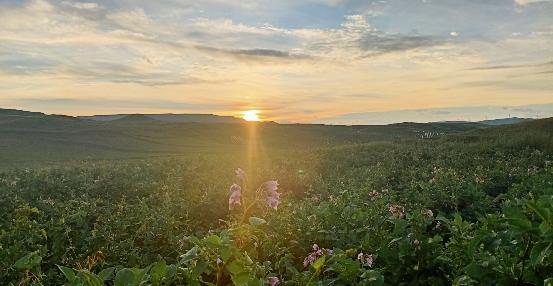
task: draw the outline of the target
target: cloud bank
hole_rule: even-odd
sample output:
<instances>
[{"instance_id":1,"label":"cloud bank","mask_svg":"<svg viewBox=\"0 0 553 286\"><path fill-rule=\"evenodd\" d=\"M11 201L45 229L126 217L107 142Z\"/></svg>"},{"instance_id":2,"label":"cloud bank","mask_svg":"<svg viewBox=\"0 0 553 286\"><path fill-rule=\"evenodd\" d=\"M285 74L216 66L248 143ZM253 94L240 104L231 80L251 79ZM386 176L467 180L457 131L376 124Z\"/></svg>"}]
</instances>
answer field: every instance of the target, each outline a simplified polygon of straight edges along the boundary
<instances>
[{"instance_id":1,"label":"cloud bank","mask_svg":"<svg viewBox=\"0 0 553 286\"><path fill-rule=\"evenodd\" d=\"M207 103L213 113L236 115L247 109L260 109L265 119L280 121L317 122L325 118L335 118L341 114L449 107L542 104L550 102L552 91L553 2L532 0L455 1L370 1L342 0L268 1L262 0L232 1L223 0L191 1L162 0L158 1L132 0L113 1L5 0L0 2L0 106L69 114L94 114L101 108L96 105L79 104L84 98L104 98L108 95L121 102L132 102L133 112L195 112L195 106ZM75 100L76 105L44 104L60 97ZM155 100L193 104L167 105L151 104ZM24 100L30 98L44 98L43 102ZM115 105L107 111L120 112Z\"/></svg>"}]
</instances>

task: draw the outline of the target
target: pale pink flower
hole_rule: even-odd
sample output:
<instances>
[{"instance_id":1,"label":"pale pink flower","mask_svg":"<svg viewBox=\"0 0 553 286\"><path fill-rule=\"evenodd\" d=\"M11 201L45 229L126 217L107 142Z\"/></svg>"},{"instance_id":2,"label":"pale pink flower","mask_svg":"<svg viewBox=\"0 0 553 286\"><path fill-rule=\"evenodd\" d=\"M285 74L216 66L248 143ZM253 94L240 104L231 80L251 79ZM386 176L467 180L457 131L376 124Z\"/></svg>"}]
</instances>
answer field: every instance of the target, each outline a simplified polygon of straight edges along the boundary
<instances>
[{"instance_id":1,"label":"pale pink flower","mask_svg":"<svg viewBox=\"0 0 553 286\"><path fill-rule=\"evenodd\" d=\"M280 202L280 193L277 192L278 186L278 182L276 181L268 181L264 183L264 188L268 191L267 202L268 206L273 209L276 210L278 209L278 206Z\"/></svg>"},{"instance_id":2,"label":"pale pink flower","mask_svg":"<svg viewBox=\"0 0 553 286\"><path fill-rule=\"evenodd\" d=\"M241 187L237 184L233 184L233 186L232 184L229 190L231 193L239 191L241 191Z\"/></svg>"},{"instance_id":3,"label":"pale pink flower","mask_svg":"<svg viewBox=\"0 0 553 286\"><path fill-rule=\"evenodd\" d=\"M275 286L279 284L280 282L279 278L275 277L268 277L268 281L267 281L269 286Z\"/></svg>"},{"instance_id":4,"label":"pale pink flower","mask_svg":"<svg viewBox=\"0 0 553 286\"><path fill-rule=\"evenodd\" d=\"M230 188L229 205L229 210L233 210L236 205L241 205L241 188L239 185L235 184L233 184Z\"/></svg>"},{"instance_id":5,"label":"pale pink flower","mask_svg":"<svg viewBox=\"0 0 553 286\"><path fill-rule=\"evenodd\" d=\"M397 218L401 218L404 216L405 210L403 206L397 205L392 204L388 206L389 211L391 214L393 216Z\"/></svg>"},{"instance_id":6,"label":"pale pink flower","mask_svg":"<svg viewBox=\"0 0 553 286\"><path fill-rule=\"evenodd\" d=\"M382 197L382 196L378 191L374 190L373 191L369 193L369 196L372 201L373 201L377 199Z\"/></svg>"},{"instance_id":7,"label":"pale pink flower","mask_svg":"<svg viewBox=\"0 0 553 286\"><path fill-rule=\"evenodd\" d=\"M423 216L429 219L433 218L434 215L432 211L433 210L427 209L423 210L422 209L421 213Z\"/></svg>"},{"instance_id":8,"label":"pale pink flower","mask_svg":"<svg viewBox=\"0 0 553 286\"><path fill-rule=\"evenodd\" d=\"M374 260L373 256L371 255L365 254L361 252L357 256L357 260L359 260L363 266L372 267Z\"/></svg>"},{"instance_id":9,"label":"pale pink flower","mask_svg":"<svg viewBox=\"0 0 553 286\"><path fill-rule=\"evenodd\" d=\"M306 267L313 264L317 258L318 258L325 255L330 256L334 255L333 254L333 250L329 249L321 248L316 244L315 243L312 247L312 252L304 259L303 263L304 267Z\"/></svg>"},{"instance_id":10,"label":"pale pink flower","mask_svg":"<svg viewBox=\"0 0 553 286\"><path fill-rule=\"evenodd\" d=\"M267 197L267 203L269 207L275 210L277 210L280 202L281 201L277 198L272 196L268 196L270 197Z\"/></svg>"},{"instance_id":11,"label":"pale pink flower","mask_svg":"<svg viewBox=\"0 0 553 286\"><path fill-rule=\"evenodd\" d=\"M316 254L312 253L310 254L304 259L303 263L304 267L306 267L313 264L317 257Z\"/></svg>"},{"instance_id":12,"label":"pale pink flower","mask_svg":"<svg viewBox=\"0 0 553 286\"><path fill-rule=\"evenodd\" d=\"M274 192L279 189L278 188L279 185L277 181L268 181L264 183L264 185L265 189L270 192Z\"/></svg>"},{"instance_id":13,"label":"pale pink flower","mask_svg":"<svg viewBox=\"0 0 553 286\"><path fill-rule=\"evenodd\" d=\"M279 193L275 191L269 191L268 194L268 196L275 197L273 198L280 199L280 193Z\"/></svg>"},{"instance_id":14,"label":"pale pink flower","mask_svg":"<svg viewBox=\"0 0 553 286\"><path fill-rule=\"evenodd\" d=\"M235 171L236 176L241 180L244 181L246 178L246 174L241 168L237 168Z\"/></svg>"}]
</instances>

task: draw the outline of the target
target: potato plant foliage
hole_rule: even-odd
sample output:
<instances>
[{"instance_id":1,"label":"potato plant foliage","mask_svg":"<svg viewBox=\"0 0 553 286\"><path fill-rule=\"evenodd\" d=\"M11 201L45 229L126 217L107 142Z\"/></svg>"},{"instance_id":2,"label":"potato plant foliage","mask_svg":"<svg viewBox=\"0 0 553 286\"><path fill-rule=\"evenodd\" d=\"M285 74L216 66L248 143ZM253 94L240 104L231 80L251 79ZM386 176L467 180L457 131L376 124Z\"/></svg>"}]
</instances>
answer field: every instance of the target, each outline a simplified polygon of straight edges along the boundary
<instances>
[{"instance_id":1,"label":"potato plant foliage","mask_svg":"<svg viewBox=\"0 0 553 286\"><path fill-rule=\"evenodd\" d=\"M57 166L7 170L0 174L0 285L334 285L553 285L553 137L549 122L519 132L506 128L448 136L438 139L400 140L304 150L274 152L249 160L241 154L200 154L184 158L110 161L87 161Z\"/></svg>"}]
</instances>

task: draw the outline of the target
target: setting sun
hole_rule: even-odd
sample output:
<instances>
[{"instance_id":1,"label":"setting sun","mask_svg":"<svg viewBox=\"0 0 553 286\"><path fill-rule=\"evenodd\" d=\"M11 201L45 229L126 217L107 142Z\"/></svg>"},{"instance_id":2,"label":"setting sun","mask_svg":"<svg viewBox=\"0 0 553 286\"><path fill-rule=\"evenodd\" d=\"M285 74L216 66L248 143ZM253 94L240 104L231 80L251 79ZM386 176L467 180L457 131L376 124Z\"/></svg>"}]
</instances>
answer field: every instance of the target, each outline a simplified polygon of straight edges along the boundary
<instances>
[{"instance_id":1,"label":"setting sun","mask_svg":"<svg viewBox=\"0 0 553 286\"><path fill-rule=\"evenodd\" d=\"M260 121L260 119L259 115L260 111L258 110L249 110L241 112L242 118L247 121Z\"/></svg>"}]
</instances>

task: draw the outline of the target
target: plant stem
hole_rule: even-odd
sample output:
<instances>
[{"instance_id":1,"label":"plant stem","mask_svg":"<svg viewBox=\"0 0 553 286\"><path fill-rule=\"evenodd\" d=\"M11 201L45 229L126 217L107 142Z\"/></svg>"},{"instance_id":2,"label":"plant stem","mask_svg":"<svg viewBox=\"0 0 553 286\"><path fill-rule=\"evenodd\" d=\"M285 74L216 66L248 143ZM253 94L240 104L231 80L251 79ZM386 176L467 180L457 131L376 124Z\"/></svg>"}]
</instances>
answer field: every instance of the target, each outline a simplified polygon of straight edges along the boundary
<instances>
[{"instance_id":1,"label":"plant stem","mask_svg":"<svg viewBox=\"0 0 553 286\"><path fill-rule=\"evenodd\" d=\"M517 278L517 286L522 285L523 281L522 281L524 273L525 265L525 263L529 254L529 253L532 243L530 239L528 239L525 250L522 257L519 260L519 262L522 262L521 269L521 270L518 277Z\"/></svg>"},{"instance_id":2,"label":"plant stem","mask_svg":"<svg viewBox=\"0 0 553 286\"><path fill-rule=\"evenodd\" d=\"M242 214L242 216L240 220L240 223L244 223L244 222L246 218L248 213L252 207L256 204L259 199L259 192L261 187L256 190L254 199L244 210Z\"/></svg>"}]
</instances>

